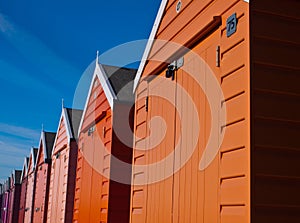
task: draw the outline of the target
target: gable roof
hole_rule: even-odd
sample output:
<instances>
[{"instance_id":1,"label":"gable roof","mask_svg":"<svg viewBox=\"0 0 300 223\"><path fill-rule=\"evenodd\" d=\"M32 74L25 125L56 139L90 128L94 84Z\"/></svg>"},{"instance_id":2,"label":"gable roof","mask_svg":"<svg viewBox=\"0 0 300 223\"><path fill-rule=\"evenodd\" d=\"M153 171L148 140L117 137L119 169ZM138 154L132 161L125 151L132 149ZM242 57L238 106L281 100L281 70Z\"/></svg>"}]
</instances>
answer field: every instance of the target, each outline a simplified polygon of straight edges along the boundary
<instances>
[{"instance_id":1,"label":"gable roof","mask_svg":"<svg viewBox=\"0 0 300 223\"><path fill-rule=\"evenodd\" d=\"M50 132L44 132L45 134L45 138L46 154L45 152L46 156L45 158L47 158L47 159L51 157L52 149L54 144L55 136L56 138L56 133ZM44 149L45 151L45 146Z\"/></svg>"},{"instance_id":2,"label":"gable roof","mask_svg":"<svg viewBox=\"0 0 300 223\"><path fill-rule=\"evenodd\" d=\"M122 68L114 66L106 65L102 65L103 68L114 91L115 95L116 95L118 100L125 101L132 101L134 100L134 96L132 92L133 88L133 81L135 77L137 70L135 69L126 68Z\"/></svg>"},{"instance_id":3,"label":"gable roof","mask_svg":"<svg viewBox=\"0 0 300 223\"><path fill-rule=\"evenodd\" d=\"M5 180L4 189L5 191L9 191L10 189L11 181L11 177L8 177L6 181Z\"/></svg>"},{"instance_id":4,"label":"gable roof","mask_svg":"<svg viewBox=\"0 0 300 223\"><path fill-rule=\"evenodd\" d=\"M33 146L32 151L34 162L33 161L34 165L35 167L35 161L37 157L38 152L38 148L34 148Z\"/></svg>"},{"instance_id":5,"label":"gable roof","mask_svg":"<svg viewBox=\"0 0 300 223\"><path fill-rule=\"evenodd\" d=\"M133 92L135 92L136 88L137 88L138 84L143 72L149 55L153 45L155 37L158 31L158 29L162 20L164 12L168 2L168 0L162 0L156 17L154 24L147 43L142 59L137 72L136 76L134 80Z\"/></svg>"},{"instance_id":6,"label":"gable roof","mask_svg":"<svg viewBox=\"0 0 300 223\"><path fill-rule=\"evenodd\" d=\"M68 108L62 107L62 112L59 121L58 127L53 145L52 152L52 154L57 141L58 135L58 134L62 120L63 120L65 125L67 137L68 139L68 143L70 143L71 139L77 139L78 131L79 131L79 127L83 111L83 110Z\"/></svg>"},{"instance_id":7,"label":"gable roof","mask_svg":"<svg viewBox=\"0 0 300 223\"><path fill-rule=\"evenodd\" d=\"M29 162L29 157L25 157L24 160L22 171L21 176L21 182L23 179L23 177L27 175Z\"/></svg>"},{"instance_id":8,"label":"gable roof","mask_svg":"<svg viewBox=\"0 0 300 223\"><path fill-rule=\"evenodd\" d=\"M14 170L12 176L13 176L14 184L14 185L21 184L21 177L22 171L20 170Z\"/></svg>"},{"instance_id":9,"label":"gable roof","mask_svg":"<svg viewBox=\"0 0 300 223\"><path fill-rule=\"evenodd\" d=\"M32 147L31 150L28 164L28 168L27 172L29 172L29 166L30 158L32 158L32 167L34 170L36 163L37 155L38 151L38 148L36 148Z\"/></svg>"},{"instance_id":10,"label":"gable roof","mask_svg":"<svg viewBox=\"0 0 300 223\"><path fill-rule=\"evenodd\" d=\"M111 109L113 110L114 100L127 101L134 101L133 86L133 81L135 77L137 71L136 69L132 69L107 65L103 65L99 63L98 58L98 51L97 53L94 74L91 82L88 94L83 112L80 123L78 135L79 135L83 122L93 87L93 84L96 78L98 78L109 104Z\"/></svg>"},{"instance_id":11,"label":"gable roof","mask_svg":"<svg viewBox=\"0 0 300 223\"><path fill-rule=\"evenodd\" d=\"M67 108L65 110L68 116L68 123L65 123L65 124L70 126L71 134L72 138L76 139L76 138L78 134L78 130L80 123L83 111L83 110Z\"/></svg>"},{"instance_id":12,"label":"gable roof","mask_svg":"<svg viewBox=\"0 0 300 223\"><path fill-rule=\"evenodd\" d=\"M56 134L57 133L49 132L42 131L41 134L40 140L40 144L38 150L37 156L35 162L35 166L37 165L39 154L40 156L41 146L43 147L44 156L44 160L46 163L46 160L50 159L52 151L55 138Z\"/></svg>"}]
</instances>

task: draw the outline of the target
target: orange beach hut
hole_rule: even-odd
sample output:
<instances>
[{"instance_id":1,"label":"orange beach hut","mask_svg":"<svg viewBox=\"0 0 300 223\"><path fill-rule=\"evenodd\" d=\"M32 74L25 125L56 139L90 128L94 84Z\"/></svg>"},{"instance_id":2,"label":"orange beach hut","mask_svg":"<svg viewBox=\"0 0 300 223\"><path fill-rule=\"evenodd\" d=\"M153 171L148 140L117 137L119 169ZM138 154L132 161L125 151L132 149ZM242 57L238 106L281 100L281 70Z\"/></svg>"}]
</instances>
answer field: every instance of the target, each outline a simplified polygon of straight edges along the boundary
<instances>
[{"instance_id":1,"label":"orange beach hut","mask_svg":"<svg viewBox=\"0 0 300 223\"><path fill-rule=\"evenodd\" d=\"M75 192L74 215L74 222L95 222L124 223L129 221L130 189L131 172L132 146L132 138L131 129L125 128L133 124L133 118L131 110L133 103L132 87L133 85L132 81L135 76L136 70L99 64L97 57L96 65L85 107L79 129L79 137L78 142L79 150L77 166L76 188ZM118 128L130 132L126 137L127 142L122 141L116 131ZM117 166L117 160L127 164L127 168L121 169ZM119 173L124 182L118 182L116 178L112 179Z\"/></svg>"},{"instance_id":2,"label":"orange beach hut","mask_svg":"<svg viewBox=\"0 0 300 223\"><path fill-rule=\"evenodd\" d=\"M300 221L299 165L300 161L299 128L300 117L299 112L300 81L298 56L299 50L299 35L295 35L299 27L299 1L243 0L205 0L201 1L185 0L162 0L160 8L141 64L135 79L136 100L134 129L135 133L133 159L133 179L130 223L151 223L155 222L172 223L192 222L203 223L234 223L287 222L292 223ZM158 116L164 121L156 122Z\"/></svg>"}]
</instances>

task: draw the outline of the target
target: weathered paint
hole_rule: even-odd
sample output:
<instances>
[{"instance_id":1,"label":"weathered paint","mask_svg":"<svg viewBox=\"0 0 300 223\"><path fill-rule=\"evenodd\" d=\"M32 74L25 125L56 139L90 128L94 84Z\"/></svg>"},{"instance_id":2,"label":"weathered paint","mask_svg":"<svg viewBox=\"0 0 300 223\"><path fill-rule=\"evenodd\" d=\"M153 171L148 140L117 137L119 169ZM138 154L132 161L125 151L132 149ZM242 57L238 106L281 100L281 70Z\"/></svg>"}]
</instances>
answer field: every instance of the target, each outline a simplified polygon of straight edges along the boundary
<instances>
[{"instance_id":1,"label":"weathered paint","mask_svg":"<svg viewBox=\"0 0 300 223\"><path fill-rule=\"evenodd\" d=\"M131 106L115 100L113 102L114 112L111 107L98 75L94 75L87 101L81 125L78 145L79 149L77 167L77 171L74 208L74 222L116 222L120 223L124 222L128 222L129 218L130 192L130 186L115 182L104 176L110 176L116 171L120 171L114 164L112 160L111 155L129 164L131 163L132 152L129 148L119 141L114 132L115 125L120 125L120 112L124 114ZM124 176L130 182L131 170L124 171ZM128 121L133 121L132 116ZM98 70L96 65L95 73Z\"/></svg>"},{"instance_id":2,"label":"weathered paint","mask_svg":"<svg viewBox=\"0 0 300 223\"><path fill-rule=\"evenodd\" d=\"M31 151L29 158L28 171L27 175L28 181L26 195L26 201L25 210L24 223L32 223L33 213L33 205L35 190L36 177L35 170L36 158L38 150L37 148L32 148Z\"/></svg>"},{"instance_id":3,"label":"weathered paint","mask_svg":"<svg viewBox=\"0 0 300 223\"><path fill-rule=\"evenodd\" d=\"M75 119L80 120L82 112L81 110L75 110L63 108L55 141L52 154L52 164L50 181L49 192L49 200L47 218L47 223L56 222L62 222L69 223L73 221L74 199L75 189L76 167L78 150L77 143L72 133L77 131L79 121L73 120L69 116L67 111L71 111L74 120ZM74 117L76 115L79 117ZM70 120L72 123L71 125Z\"/></svg>"},{"instance_id":4,"label":"weathered paint","mask_svg":"<svg viewBox=\"0 0 300 223\"><path fill-rule=\"evenodd\" d=\"M36 184L34 193L33 206L33 223L45 223L46 221L48 208L49 188L50 176L51 164L51 160L49 156L52 150L55 137L55 133L46 132L42 131L39 148L35 166L36 176Z\"/></svg>"},{"instance_id":5,"label":"weathered paint","mask_svg":"<svg viewBox=\"0 0 300 223\"><path fill-rule=\"evenodd\" d=\"M21 190L20 201L19 214L19 218L18 223L23 223L24 221L25 213L26 197L27 189L28 177L27 179L28 167L29 159L30 158L26 157L25 158L22 171L21 180Z\"/></svg>"}]
</instances>

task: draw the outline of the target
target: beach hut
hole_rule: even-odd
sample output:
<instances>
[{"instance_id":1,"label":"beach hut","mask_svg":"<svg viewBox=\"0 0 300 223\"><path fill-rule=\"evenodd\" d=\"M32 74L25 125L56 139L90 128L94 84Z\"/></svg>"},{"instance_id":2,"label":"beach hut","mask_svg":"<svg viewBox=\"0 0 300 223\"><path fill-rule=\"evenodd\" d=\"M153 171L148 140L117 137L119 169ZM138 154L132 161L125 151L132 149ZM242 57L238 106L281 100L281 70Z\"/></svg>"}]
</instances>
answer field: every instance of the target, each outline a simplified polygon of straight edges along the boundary
<instances>
[{"instance_id":1,"label":"beach hut","mask_svg":"<svg viewBox=\"0 0 300 223\"><path fill-rule=\"evenodd\" d=\"M2 208L2 215L1 217L2 223L8 223L9 214L10 200L10 189L11 181L11 177L8 177L8 178L4 183L3 199Z\"/></svg>"},{"instance_id":2,"label":"beach hut","mask_svg":"<svg viewBox=\"0 0 300 223\"><path fill-rule=\"evenodd\" d=\"M63 107L60 119L52 153L52 164L49 191L49 198L47 218L47 223L56 222L60 222L71 223L73 219L74 200L75 188L76 169L78 149L77 143L78 129L81 120L82 110L72 109Z\"/></svg>"},{"instance_id":3,"label":"beach hut","mask_svg":"<svg viewBox=\"0 0 300 223\"><path fill-rule=\"evenodd\" d=\"M132 149L132 137L131 130L128 126L132 125L133 119L131 108L133 104L132 81L135 76L136 70L100 64L97 56L95 68L79 129L79 135L78 144L79 150L78 157L74 209L74 222L117 222L119 223L128 222L129 218L130 192L131 169ZM120 139L121 135L118 135L117 130L123 128L120 132L128 133L123 141ZM121 169L117 162L120 161L124 164L125 168ZM120 173L123 183L117 180Z\"/></svg>"},{"instance_id":4,"label":"beach hut","mask_svg":"<svg viewBox=\"0 0 300 223\"><path fill-rule=\"evenodd\" d=\"M26 200L27 186L28 180L27 175L28 171L29 157L25 157L21 175L21 190L20 201L19 214L19 218L18 223L22 223L24 222L25 212L26 204Z\"/></svg>"},{"instance_id":5,"label":"beach hut","mask_svg":"<svg viewBox=\"0 0 300 223\"><path fill-rule=\"evenodd\" d=\"M35 168L36 160L38 149L36 148L32 148L30 153L28 166L27 175L27 182L26 199L25 206L24 223L32 223L33 217L33 206L35 190L36 179L36 175Z\"/></svg>"},{"instance_id":6,"label":"beach hut","mask_svg":"<svg viewBox=\"0 0 300 223\"><path fill-rule=\"evenodd\" d=\"M12 174L11 173L10 192L10 201L8 215L8 223L18 223L19 217L20 196L21 194L21 180L20 182L22 171L20 170L14 170Z\"/></svg>"},{"instance_id":7,"label":"beach hut","mask_svg":"<svg viewBox=\"0 0 300 223\"><path fill-rule=\"evenodd\" d=\"M300 119L299 112L300 81L298 56L299 48L299 19L300 1L281 1L261 0L257 1L231 0L200 1L184 0L163 0L158 13L140 66L135 79L136 104L135 111L133 166L133 179L130 223L174 222L221 223L300 222L299 165L300 161L299 126ZM158 122L157 116L164 120Z\"/></svg>"},{"instance_id":8,"label":"beach hut","mask_svg":"<svg viewBox=\"0 0 300 223\"><path fill-rule=\"evenodd\" d=\"M3 189L3 185L4 184L0 183L0 219L2 219L2 207L3 203L2 205L3 201L3 191L4 193Z\"/></svg>"},{"instance_id":9,"label":"beach hut","mask_svg":"<svg viewBox=\"0 0 300 223\"><path fill-rule=\"evenodd\" d=\"M56 133L42 131L36 160L35 169L36 178L36 182L33 199L33 223L45 223L46 221L48 208L49 188L50 179L51 163L51 156Z\"/></svg>"}]
</instances>

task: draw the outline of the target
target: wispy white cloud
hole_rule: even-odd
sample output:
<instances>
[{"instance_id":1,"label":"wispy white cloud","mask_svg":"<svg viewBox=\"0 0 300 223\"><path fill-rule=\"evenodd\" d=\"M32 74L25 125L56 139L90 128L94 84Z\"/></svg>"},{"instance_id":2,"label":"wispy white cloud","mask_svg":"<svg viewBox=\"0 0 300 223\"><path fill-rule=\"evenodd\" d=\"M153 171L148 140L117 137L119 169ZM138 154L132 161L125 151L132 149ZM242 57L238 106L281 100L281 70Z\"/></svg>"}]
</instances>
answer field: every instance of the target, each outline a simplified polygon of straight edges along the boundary
<instances>
[{"instance_id":1,"label":"wispy white cloud","mask_svg":"<svg viewBox=\"0 0 300 223\"><path fill-rule=\"evenodd\" d=\"M38 131L23 127L12 125L7 124L3 123L0 123L0 134L3 133L1 134L5 133L6 134L15 136L28 139L34 139L39 138L40 134Z\"/></svg>"},{"instance_id":2,"label":"wispy white cloud","mask_svg":"<svg viewBox=\"0 0 300 223\"><path fill-rule=\"evenodd\" d=\"M0 142L0 181L4 182L12 171L15 169L22 169L23 161L24 161L24 157L29 156L30 151L31 147L30 148L29 144L24 143L24 145L21 140L19 143L14 143L10 141L7 143L2 140Z\"/></svg>"},{"instance_id":3,"label":"wispy white cloud","mask_svg":"<svg viewBox=\"0 0 300 223\"><path fill-rule=\"evenodd\" d=\"M11 167L0 166L0 183L4 183L7 179L10 174L11 174L13 169L9 168Z\"/></svg>"},{"instance_id":4,"label":"wispy white cloud","mask_svg":"<svg viewBox=\"0 0 300 223\"><path fill-rule=\"evenodd\" d=\"M67 78L79 77L80 71L75 67L59 56L52 50L43 42L35 36L31 34L17 25L10 21L8 17L0 13L0 30L4 37L30 62L35 65L40 69L50 78L55 81L63 85L69 85L60 77L63 75Z\"/></svg>"},{"instance_id":5,"label":"wispy white cloud","mask_svg":"<svg viewBox=\"0 0 300 223\"><path fill-rule=\"evenodd\" d=\"M24 161L24 157L29 156L32 146L38 146L37 143L39 142L40 134L38 131L22 127L0 123L0 180L4 181L8 176L14 169L21 169Z\"/></svg>"}]
</instances>

